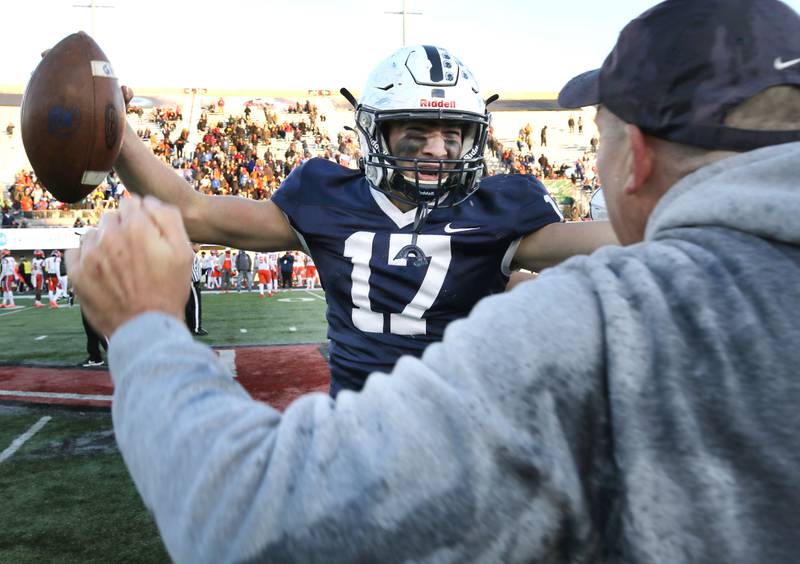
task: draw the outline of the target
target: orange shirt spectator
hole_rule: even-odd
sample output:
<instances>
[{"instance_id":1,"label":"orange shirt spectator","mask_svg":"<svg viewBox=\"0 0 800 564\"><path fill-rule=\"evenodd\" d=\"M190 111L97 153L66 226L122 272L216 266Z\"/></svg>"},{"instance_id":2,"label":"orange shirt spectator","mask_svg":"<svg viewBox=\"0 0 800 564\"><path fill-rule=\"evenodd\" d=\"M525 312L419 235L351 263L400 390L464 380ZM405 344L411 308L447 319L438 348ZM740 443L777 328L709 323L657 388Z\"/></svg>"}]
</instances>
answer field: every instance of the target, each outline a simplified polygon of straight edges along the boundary
<instances>
[{"instance_id":1,"label":"orange shirt spectator","mask_svg":"<svg viewBox=\"0 0 800 564\"><path fill-rule=\"evenodd\" d=\"M33 209L33 200L28 194L24 194L20 201L21 211L26 212L31 212Z\"/></svg>"}]
</instances>

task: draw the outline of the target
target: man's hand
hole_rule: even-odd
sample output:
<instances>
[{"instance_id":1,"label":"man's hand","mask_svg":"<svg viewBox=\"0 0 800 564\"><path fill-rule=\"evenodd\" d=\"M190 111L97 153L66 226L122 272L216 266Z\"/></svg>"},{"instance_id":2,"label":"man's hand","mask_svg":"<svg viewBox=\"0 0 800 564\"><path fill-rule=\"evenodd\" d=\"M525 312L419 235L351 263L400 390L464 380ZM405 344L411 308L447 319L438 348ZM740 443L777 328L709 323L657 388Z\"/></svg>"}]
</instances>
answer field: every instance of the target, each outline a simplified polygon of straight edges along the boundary
<instances>
[{"instance_id":1,"label":"man's hand","mask_svg":"<svg viewBox=\"0 0 800 564\"><path fill-rule=\"evenodd\" d=\"M188 297L192 257L187 251L189 241L178 209L148 197L143 200L136 195L122 201L118 213L105 213L97 229L88 232L82 237L80 248L68 251L66 256L71 280L80 299L84 313L94 328L109 337L124 323L147 311L160 311L183 321L184 309Z\"/></svg>"}]
</instances>

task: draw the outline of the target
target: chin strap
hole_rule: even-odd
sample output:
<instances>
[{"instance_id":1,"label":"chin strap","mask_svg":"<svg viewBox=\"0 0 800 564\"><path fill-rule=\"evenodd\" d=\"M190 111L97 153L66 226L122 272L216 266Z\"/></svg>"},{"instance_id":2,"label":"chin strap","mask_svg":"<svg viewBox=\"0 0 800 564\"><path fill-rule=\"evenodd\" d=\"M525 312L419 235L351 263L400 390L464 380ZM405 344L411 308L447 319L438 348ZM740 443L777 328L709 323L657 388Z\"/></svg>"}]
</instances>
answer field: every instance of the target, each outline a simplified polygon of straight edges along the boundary
<instances>
[{"instance_id":1,"label":"chin strap","mask_svg":"<svg viewBox=\"0 0 800 564\"><path fill-rule=\"evenodd\" d=\"M417 208L415 217L411 243L403 247L394 258L397 259L407 259L411 265L419 267L428 265L430 260L425 254L423 250L416 244L419 235L426 222L429 210L427 203L421 203Z\"/></svg>"}]
</instances>

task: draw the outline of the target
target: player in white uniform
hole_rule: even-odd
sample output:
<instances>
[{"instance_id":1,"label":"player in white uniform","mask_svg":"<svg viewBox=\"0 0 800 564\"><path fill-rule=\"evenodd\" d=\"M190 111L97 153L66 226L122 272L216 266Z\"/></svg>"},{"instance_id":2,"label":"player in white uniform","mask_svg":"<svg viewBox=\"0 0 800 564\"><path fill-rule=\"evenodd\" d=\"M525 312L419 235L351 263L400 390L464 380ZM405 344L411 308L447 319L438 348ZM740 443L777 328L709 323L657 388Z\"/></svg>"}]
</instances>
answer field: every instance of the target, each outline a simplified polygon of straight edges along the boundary
<instances>
[{"instance_id":1,"label":"player in white uniform","mask_svg":"<svg viewBox=\"0 0 800 564\"><path fill-rule=\"evenodd\" d=\"M211 288L212 280L212 276L215 260L214 251L210 251L208 255L203 255L202 271L205 276L205 280L206 288L209 289Z\"/></svg>"},{"instance_id":2,"label":"player in white uniform","mask_svg":"<svg viewBox=\"0 0 800 564\"><path fill-rule=\"evenodd\" d=\"M292 254L294 255L293 274L297 287L303 287L304 285L305 270L304 261L305 254L300 251L296 251Z\"/></svg>"},{"instance_id":3,"label":"player in white uniform","mask_svg":"<svg viewBox=\"0 0 800 564\"><path fill-rule=\"evenodd\" d=\"M58 288L61 257L60 251L56 250L51 252L51 256L45 259L44 266L48 288L48 296L51 309L58 309L56 293Z\"/></svg>"},{"instance_id":4,"label":"player in white uniform","mask_svg":"<svg viewBox=\"0 0 800 564\"><path fill-rule=\"evenodd\" d=\"M31 269L31 281L35 291L35 298L34 307L39 308L44 307L41 301L41 293L45 282L44 277L44 254L42 250L35 250Z\"/></svg>"},{"instance_id":5,"label":"player in white uniform","mask_svg":"<svg viewBox=\"0 0 800 564\"><path fill-rule=\"evenodd\" d=\"M278 266L279 252L267 252L269 268L272 278L270 290L276 292L278 289Z\"/></svg>"},{"instance_id":6,"label":"player in white uniform","mask_svg":"<svg viewBox=\"0 0 800 564\"><path fill-rule=\"evenodd\" d=\"M210 256L210 270L207 279L207 288L211 290L220 288L221 277L219 263L219 254L216 250L212 250Z\"/></svg>"},{"instance_id":7,"label":"player in white uniform","mask_svg":"<svg viewBox=\"0 0 800 564\"><path fill-rule=\"evenodd\" d=\"M0 287L2 290L2 301L0 308L10 308L15 307L13 295L13 283L16 276L16 262L7 248L2 251L2 257L0 275Z\"/></svg>"},{"instance_id":8,"label":"player in white uniform","mask_svg":"<svg viewBox=\"0 0 800 564\"><path fill-rule=\"evenodd\" d=\"M266 284L268 292L268 297L272 297L272 284L273 278L270 266L269 253L260 252L255 254L255 261L258 279L258 283L260 295L261 298L264 298L264 290Z\"/></svg>"},{"instance_id":9,"label":"player in white uniform","mask_svg":"<svg viewBox=\"0 0 800 564\"><path fill-rule=\"evenodd\" d=\"M305 269L306 285L306 289L314 289L316 284L317 274L316 267L313 258L310 256L306 255L305 260Z\"/></svg>"},{"instance_id":10,"label":"player in white uniform","mask_svg":"<svg viewBox=\"0 0 800 564\"><path fill-rule=\"evenodd\" d=\"M56 294L56 300L69 297L68 292L68 275L65 270L63 276L62 274L61 253L59 253L59 260L58 281L59 282Z\"/></svg>"}]
</instances>

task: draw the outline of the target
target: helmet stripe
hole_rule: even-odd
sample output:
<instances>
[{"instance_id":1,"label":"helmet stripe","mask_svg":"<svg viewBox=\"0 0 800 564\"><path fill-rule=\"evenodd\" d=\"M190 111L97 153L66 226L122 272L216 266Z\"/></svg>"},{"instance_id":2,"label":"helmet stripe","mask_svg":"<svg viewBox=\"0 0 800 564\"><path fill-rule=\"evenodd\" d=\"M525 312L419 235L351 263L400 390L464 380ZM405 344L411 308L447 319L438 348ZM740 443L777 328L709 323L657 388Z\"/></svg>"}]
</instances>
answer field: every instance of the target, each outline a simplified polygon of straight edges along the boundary
<instances>
[{"instance_id":1,"label":"helmet stripe","mask_svg":"<svg viewBox=\"0 0 800 564\"><path fill-rule=\"evenodd\" d=\"M433 46L425 45L424 49L428 58L431 63L430 77L432 82L439 82L443 80L443 68L441 59L437 48Z\"/></svg>"}]
</instances>

